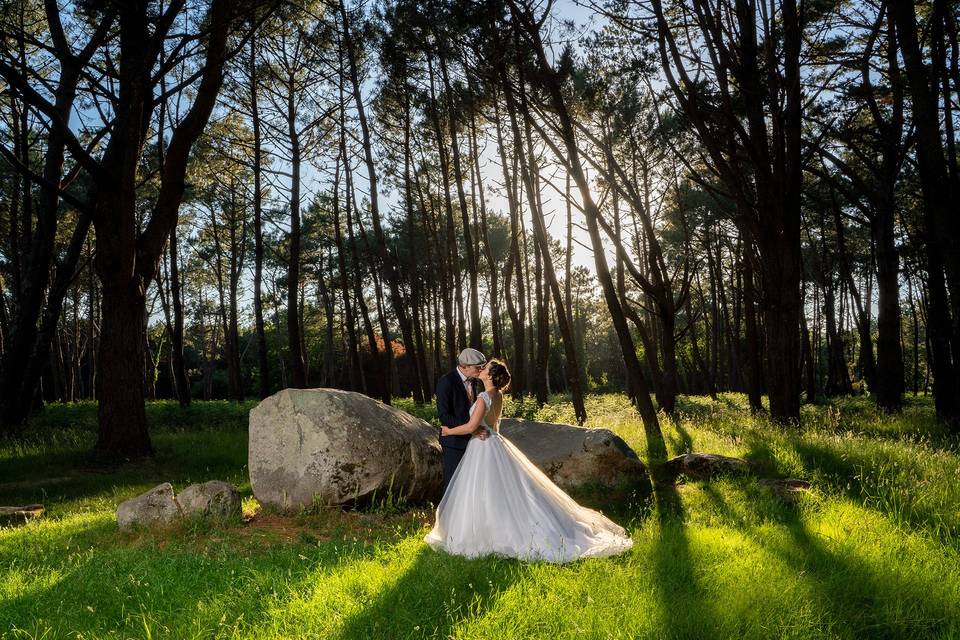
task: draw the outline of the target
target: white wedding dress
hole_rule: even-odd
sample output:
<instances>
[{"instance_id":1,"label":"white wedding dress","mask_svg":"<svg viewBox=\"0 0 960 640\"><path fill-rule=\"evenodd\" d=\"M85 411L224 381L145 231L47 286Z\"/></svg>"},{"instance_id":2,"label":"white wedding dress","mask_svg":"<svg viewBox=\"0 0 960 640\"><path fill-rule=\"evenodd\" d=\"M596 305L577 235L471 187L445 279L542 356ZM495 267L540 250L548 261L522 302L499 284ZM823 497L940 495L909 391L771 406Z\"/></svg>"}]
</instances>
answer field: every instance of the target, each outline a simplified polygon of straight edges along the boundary
<instances>
[{"instance_id":1,"label":"white wedding dress","mask_svg":"<svg viewBox=\"0 0 960 640\"><path fill-rule=\"evenodd\" d=\"M492 554L525 560L564 563L580 558L616 555L630 549L633 543L624 529L598 512L581 506L557 486L508 440L499 434L499 407L494 407L490 394L481 392L487 411L482 422L490 434L486 441L473 436L438 507L435 527L425 538L432 547L470 558ZM471 414L478 405L474 403Z\"/></svg>"}]
</instances>

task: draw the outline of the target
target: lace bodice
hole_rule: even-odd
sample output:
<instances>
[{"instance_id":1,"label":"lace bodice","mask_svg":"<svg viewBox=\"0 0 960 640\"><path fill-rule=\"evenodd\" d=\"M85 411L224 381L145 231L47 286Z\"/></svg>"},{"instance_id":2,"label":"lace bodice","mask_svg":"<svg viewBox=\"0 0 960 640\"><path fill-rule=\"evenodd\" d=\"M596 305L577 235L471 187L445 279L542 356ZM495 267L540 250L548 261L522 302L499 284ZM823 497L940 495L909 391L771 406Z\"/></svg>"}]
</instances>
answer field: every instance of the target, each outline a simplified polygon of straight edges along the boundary
<instances>
[{"instance_id":1,"label":"lace bodice","mask_svg":"<svg viewBox=\"0 0 960 640\"><path fill-rule=\"evenodd\" d=\"M496 402L486 390L479 394L478 399L482 398L486 407L486 412L480 423L489 431L498 433L502 409L502 397L497 397ZM477 404L475 402L470 411L471 416Z\"/></svg>"}]
</instances>

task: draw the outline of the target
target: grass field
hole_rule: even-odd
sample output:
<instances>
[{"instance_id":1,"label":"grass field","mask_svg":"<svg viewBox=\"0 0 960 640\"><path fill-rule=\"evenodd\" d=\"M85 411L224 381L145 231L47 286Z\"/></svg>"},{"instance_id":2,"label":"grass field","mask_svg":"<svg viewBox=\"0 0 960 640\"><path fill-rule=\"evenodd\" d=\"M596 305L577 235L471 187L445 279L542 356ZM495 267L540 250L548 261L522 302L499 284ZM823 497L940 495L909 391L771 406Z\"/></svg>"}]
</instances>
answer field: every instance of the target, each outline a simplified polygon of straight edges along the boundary
<instances>
[{"instance_id":1,"label":"grass field","mask_svg":"<svg viewBox=\"0 0 960 640\"><path fill-rule=\"evenodd\" d=\"M929 400L910 398L902 416L879 415L863 397L804 408L803 426L784 429L750 416L743 396L728 394L715 401L699 397L681 398L676 418L662 420L670 455L690 450L744 456L765 476L808 478L815 489L792 505L771 496L754 475L677 485L678 510L657 510L655 500L637 493L577 496L629 528L636 546L625 556L555 566L492 558L472 561L438 554L421 542L434 516L429 508L380 503L358 511L323 509L290 517L259 513L246 474L246 413L253 404L198 403L185 411L168 402L151 403L147 410L157 454L155 460L108 469L93 465L86 453L93 444L96 408L91 404L49 407L34 422L26 439L0 443L0 504L45 503L49 513L37 522L0 529L0 638L907 638L960 638L960 442L937 426ZM216 528L186 524L164 532L120 533L113 519L116 503L168 480L178 489L208 479L225 479L240 487L249 521ZM622 395L589 397L590 425L614 429L644 458L646 449L639 418ZM572 421L572 407L560 397L546 406L510 405L507 413L551 421ZM429 419L431 407L401 406Z\"/></svg>"}]
</instances>

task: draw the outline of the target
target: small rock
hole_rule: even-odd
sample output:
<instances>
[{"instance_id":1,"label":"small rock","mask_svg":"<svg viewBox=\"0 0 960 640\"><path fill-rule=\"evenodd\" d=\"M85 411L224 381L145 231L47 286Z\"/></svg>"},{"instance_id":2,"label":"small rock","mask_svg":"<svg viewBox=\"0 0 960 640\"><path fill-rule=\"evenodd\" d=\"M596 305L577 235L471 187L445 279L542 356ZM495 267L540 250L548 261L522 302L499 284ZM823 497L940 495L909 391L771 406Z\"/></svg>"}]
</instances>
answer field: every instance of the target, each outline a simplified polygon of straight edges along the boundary
<instances>
[{"instance_id":1,"label":"small rock","mask_svg":"<svg viewBox=\"0 0 960 640\"><path fill-rule=\"evenodd\" d=\"M768 488L776 495L787 500L791 500L811 489L811 483L805 480L792 478L786 478L784 479L759 479L758 484Z\"/></svg>"},{"instance_id":2,"label":"small rock","mask_svg":"<svg viewBox=\"0 0 960 640\"><path fill-rule=\"evenodd\" d=\"M19 506L0 507L0 524L13 523L21 523L42 516L45 510L43 505L39 504L33 504L29 505Z\"/></svg>"},{"instance_id":3,"label":"small rock","mask_svg":"<svg viewBox=\"0 0 960 640\"><path fill-rule=\"evenodd\" d=\"M173 522L182 515L180 508L174 496L173 488L170 483L163 483L141 495L123 502L117 507L116 516L119 527L123 529L136 525L143 526L159 525L163 526Z\"/></svg>"},{"instance_id":4,"label":"small rock","mask_svg":"<svg viewBox=\"0 0 960 640\"><path fill-rule=\"evenodd\" d=\"M193 484L184 489L176 498L184 516L188 516L218 519L239 519L241 515L241 501L239 493L233 485L222 481L214 480L201 484Z\"/></svg>"},{"instance_id":5,"label":"small rock","mask_svg":"<svg viewBox=\"0 0 960 640\"><path fill-rule=\"evenodd\" d=\"M741 473L748 469L748 463L742 459L707 453L687 453L669 460L665 466L674 476L682 474L693 479L707 479L721 475Z\"/></svg>"}]
</instances>

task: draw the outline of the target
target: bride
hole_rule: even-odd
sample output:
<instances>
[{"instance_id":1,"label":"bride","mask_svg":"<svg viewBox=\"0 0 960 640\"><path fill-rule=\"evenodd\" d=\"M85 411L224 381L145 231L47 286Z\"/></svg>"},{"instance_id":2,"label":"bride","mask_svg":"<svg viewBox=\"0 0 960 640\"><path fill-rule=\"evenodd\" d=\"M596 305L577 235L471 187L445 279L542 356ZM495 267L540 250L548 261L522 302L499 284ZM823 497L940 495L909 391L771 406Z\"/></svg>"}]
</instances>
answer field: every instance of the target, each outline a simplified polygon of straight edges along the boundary
<instances>
[{"instance_id":1,"label":"bride","mask_svg":"<svg viewBox=\"0 0 960 640\"><path fill-rule=\"evenodd\" d=\"M487 439L473 436L438 507L435 527L424 539L433 547L461 556L476 557L491 554L528 560L564 563L583 557L611 556L628 550L633 544L624 529L596 511L580 506L556 485L510 442L499 434L503 392L509 387L510 375L503 361L492 359L481 371L478 377L485 385L471 408L469 422L454 428L443 427L442 435L471 434L482 425L490 435Z\"/></svg>"}]
</instances>

